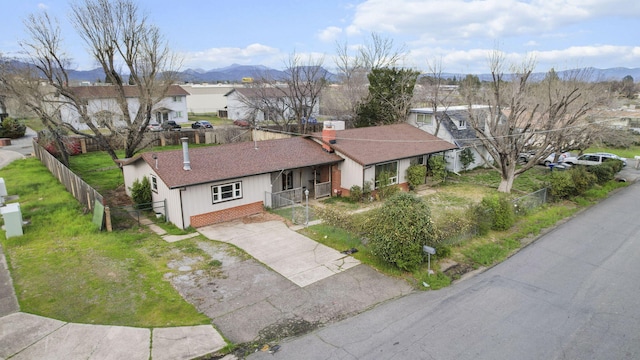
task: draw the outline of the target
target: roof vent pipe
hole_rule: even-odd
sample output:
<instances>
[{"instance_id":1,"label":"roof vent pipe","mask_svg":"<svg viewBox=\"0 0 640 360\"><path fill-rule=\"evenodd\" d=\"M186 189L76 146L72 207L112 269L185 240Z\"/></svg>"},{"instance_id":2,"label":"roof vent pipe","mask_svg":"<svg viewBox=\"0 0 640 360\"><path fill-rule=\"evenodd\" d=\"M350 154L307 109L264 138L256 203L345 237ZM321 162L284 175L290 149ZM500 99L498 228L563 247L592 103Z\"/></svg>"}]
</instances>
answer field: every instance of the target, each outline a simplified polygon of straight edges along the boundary
<instances>
[{"instance_id":1,"label":"roof vent pipe","mask_svg":"<svg viewBox=\"0 0 640 360\"><path fill-rule=\"evenodd\" d=\"M183 169L187 171L191 170L189 155L188 141L188 137L181 137L183 152Z\"/></svg>"}]
</instances>

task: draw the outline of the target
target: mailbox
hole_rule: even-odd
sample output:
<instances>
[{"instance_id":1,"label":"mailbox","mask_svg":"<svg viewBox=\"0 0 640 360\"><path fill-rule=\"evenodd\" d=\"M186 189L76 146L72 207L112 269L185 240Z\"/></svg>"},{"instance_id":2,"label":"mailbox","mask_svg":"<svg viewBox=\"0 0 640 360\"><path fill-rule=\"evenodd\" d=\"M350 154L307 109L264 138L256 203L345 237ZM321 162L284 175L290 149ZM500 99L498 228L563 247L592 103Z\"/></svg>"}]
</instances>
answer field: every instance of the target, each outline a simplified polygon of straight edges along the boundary
<instances>
[{"instance_id":1,"label":"mailbox","mask_svg":"<svg viewBox=\"0 0 640 360\"><path fill-rule=\"evenodd\" d=\"M433 255L436 253L435 249L433 247L425 246L427 245L423 246L423 251L428 254Z\"/></svg>"}]
</instances>

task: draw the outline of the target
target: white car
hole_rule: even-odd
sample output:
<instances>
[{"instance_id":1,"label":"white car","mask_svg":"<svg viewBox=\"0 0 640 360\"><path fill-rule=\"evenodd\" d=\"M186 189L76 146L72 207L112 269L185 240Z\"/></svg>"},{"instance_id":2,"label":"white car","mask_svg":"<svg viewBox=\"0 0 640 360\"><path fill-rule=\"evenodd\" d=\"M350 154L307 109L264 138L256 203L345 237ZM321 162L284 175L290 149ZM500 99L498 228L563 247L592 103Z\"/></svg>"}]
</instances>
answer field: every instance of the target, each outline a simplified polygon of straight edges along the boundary
<instances>
[{"instance_id":1,"label":"white car","mask_svg":"<svg viewBox=\"0 0 640 360\"><path fill-rule=\"evenodd\" d=\"M549 166L549 164L556 162L555 159L555 153L551 153L547 158L543 159L540 160L539 163L545 165L545 166ZM570 156L570 153L565 152L565 153L560 154L558 158L557 163L563 163L566 158Z\"/></svg>"},{"instance_id":2,"label":"white car","mask_svg":"<svg viewBox=\"0 0 640 360\"><path fill-rule=\"evenodd\" d=\"M564 162L574 165L585 165L589 166L594 165L598 165L603 164L601 163L610 159L614 159L621 160L626 167L626 159L618 157L612 157L613 154L605 153L590 153L588 154L584 154L577 157L568 157L564 159Z\"/></svg>"},{"instance_id":3,"label":"white car","mask_svg":"<svg viewBox=\"0 0 640 360\"><path fill-rule=\"evenodd\" d=\"M626 166L627 164L627 159L611 153L601 152L599 152L594 154L599 155L609 158L619 160L623 162L623 166Z\"/></svg>"}]
</instances>

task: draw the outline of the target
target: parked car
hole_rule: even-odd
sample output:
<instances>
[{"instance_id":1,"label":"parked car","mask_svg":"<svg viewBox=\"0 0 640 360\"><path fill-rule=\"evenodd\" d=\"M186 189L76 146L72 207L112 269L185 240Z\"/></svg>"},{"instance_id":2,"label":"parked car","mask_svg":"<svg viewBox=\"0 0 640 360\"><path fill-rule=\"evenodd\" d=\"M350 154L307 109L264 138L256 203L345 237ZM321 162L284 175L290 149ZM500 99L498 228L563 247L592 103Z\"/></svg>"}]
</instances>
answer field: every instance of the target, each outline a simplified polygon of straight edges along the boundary
<instances>
[{"instance_id":1,"label":"parked car","mask_svg":"<svg viewBox=\"0 0 640 360\"><path fill-rule=\"evenodd\" d=\"M151 122L153 123L149 123L146 129L149 131L161 131L163 130L162 126L159 123L155 122Z\"/></svg>"},{"instance_id":2,"label":"parked car","mask_svg":"<svg viewBox=\"0 0 640 360\"><path fill-rule=\"evenodd\" d=\"M552 163L563 163L566 158L570 156L570 153L565 152L565 153L560 154L557 161L555 161L555 153L550 154L547 158L539 160L539 164L541 164L548 166Z\"/></svg>"},{"instance_id":3,"label":"parked car","mask_svg":"<svg viewBox=\"0 0 640 360\"><path fill-rule=\"evenodd\" d=\"M568 157L564 159L564 162L574 165L584 165L589 166L602 164L602 162L613 159L622 161L624 166L626 166L626 159L622 158L615 158L610 156L614 154L605 153L606 155L595 153L590 153L588 154L584 154L577 157Z\"/></svg>"},{"instance_id":4,"label":"parked car","mask_svg":"<svg viewBox=\"0 0 640 360\"><path fill-rule=\"evenodd\" d=\"M615 159L619 160L623 162L623 166L626 166L627 164L627 159L611 153L601 152L599 152L594 154L599 155L613 159Z\"/></svg>"},{"instance_id":5,"label":"parked car","mask_svg":"<svg viewBox=\"0 0 640 360\"><path fill-rule=\"evenodd\" d=\"M207 128L213 128L213 126L210 122L206 121L196 121L190 126L194 129Z\"/></svg>"},{"instance_id":6,"label":"parked car","mask_svg":"<svg viewBox=\"0 0 640 360\"><path fill-rule=\"evenodd\" d=\"M234 123L234 125L242 127L249 127L250 125L250 123L248 121L244 120L236 120L232 123Z\"/></svg>"},{"instance_id":7,"label":"parked car","mask_svg":"<svg viewBox=\"0 0 640 360\"><path fill-rule=\"evenodd\" d=\"M170 121L167 121L162 124L162 128L165 130L181 131L181 126L174 121L172 120L168 120Z\"/></svg>"}]
</instances>

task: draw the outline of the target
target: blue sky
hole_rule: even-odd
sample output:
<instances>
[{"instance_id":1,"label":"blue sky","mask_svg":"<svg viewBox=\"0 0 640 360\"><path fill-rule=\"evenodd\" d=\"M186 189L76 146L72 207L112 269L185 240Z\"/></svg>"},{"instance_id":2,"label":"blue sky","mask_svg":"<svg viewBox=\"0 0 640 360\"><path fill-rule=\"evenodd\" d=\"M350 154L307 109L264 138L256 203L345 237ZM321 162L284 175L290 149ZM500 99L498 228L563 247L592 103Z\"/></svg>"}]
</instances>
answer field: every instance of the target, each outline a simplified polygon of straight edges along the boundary
<instances>
[{"instance_id":1,"label":"blue sky","mask_svg":"<svg viewBox=\"0 0 640 360\"><path fill-rule=\"evenodd\" d=\"M598 68L625 67L640 68L640 0L358 0L137 0L139 6L166 36L171 48L183 57L183 68L216 69L234 64L261 65L282 69L287 58L294 52L303 57L323 57L325 68L335 69L336 42L354 47L369 41L373 32L393 41L398 48L403 47L407 50L404 66L426 71L428 62L441 61L444 71L456 73L488 73L488 53L497 48L504 52L509 62L517 64L532 55L537 61L537 71L560 70L590 66ZM68 22L69 0L1 0L3 30L0 34L0 52L9 56L17 55L20 50L17 40L25 38L23 20L28 14L45 9L61 22L66 52L73 58L77 69L85 70L97 67L87 54L82 42Z\"/></svg>"}]
</instances>

